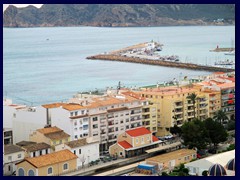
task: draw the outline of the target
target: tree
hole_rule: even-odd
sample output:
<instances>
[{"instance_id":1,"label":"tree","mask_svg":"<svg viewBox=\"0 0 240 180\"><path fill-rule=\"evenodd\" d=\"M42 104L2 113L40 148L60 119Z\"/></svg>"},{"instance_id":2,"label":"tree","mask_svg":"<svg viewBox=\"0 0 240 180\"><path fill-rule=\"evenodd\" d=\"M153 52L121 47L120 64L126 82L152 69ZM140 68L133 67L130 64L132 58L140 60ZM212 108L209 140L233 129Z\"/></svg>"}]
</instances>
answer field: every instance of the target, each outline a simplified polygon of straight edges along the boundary
<instances>
[{"instance_id":1,"label":"tree","mask_svg":"<svg viewBox=\"0 0 240 180\"><path fill-rule=\"evenodd\" d=\"M225 120L229 120L229 119L225 113L226 112L221 111L223 110L218 110L213 118L216 122L217 121L222 124Z\"/></svg>"},{"instance_id":2,"label":"tree","mask_svg":"<svg viewBox=\"0 0 240 180\"><path fill-rule=\"evenodd\" d=\"M181 129L182 128L178 127L176 124L172 127L170 127L170 133L173 134L179 134L177 135L181 136L181 132L182 134Z\"/></svg>"},{"instance_id":3,"label":"tree","mask_svg":"<svg viewBox=\"0 0 240 180\"><path fill-rule=\"evenodd\" d=\"M221 142L223 142L227 140L227 136L228 136L227 132L224 128L223 125L218 122L212 120L214 119L211 118L209 118L204 121L204 124L207 131L207 135L208 135L210 141L208 142L213 143L214 147L218 147L216 146Z\"/></svg>"},{"instance_id":4,"label":"tree","mask_svg":"<svg viewBox=\"0 0 240 180\"><path fill-rule=\"evenodd\" d=\"M184 141L184 145L188 146L191 150L194 146L195 147L198 149L205 149L209 141L209 137L207 136L207 132L205 127L203 121L197 120L199 119L194 119L193 121L189 122L185 122L182 126L181 128L182 132L182 137Z\"/></svg>"},{"instance_id":5,"label":"tree","mask_svg":"<svg viewBox=\"0 0 240 180\"><path fill-rule=\"evenodd\" d=\"M205 170L202 172L202 176L208 176L208 172L209 171Z\"/></svg>"},{"instance_id":6,"label":"tree","mask_svg":"<svg viewBox=\"0 0 240 180\"><path fill-rule=\"evenodd\" d=\"M188 99L192 101L194 110L194 119L195 117L196 112L195 108L195 104L197 99L197 95L194 93L193 93L189 95L188 94L187 99Z\"/></svg>"}]
</instances>

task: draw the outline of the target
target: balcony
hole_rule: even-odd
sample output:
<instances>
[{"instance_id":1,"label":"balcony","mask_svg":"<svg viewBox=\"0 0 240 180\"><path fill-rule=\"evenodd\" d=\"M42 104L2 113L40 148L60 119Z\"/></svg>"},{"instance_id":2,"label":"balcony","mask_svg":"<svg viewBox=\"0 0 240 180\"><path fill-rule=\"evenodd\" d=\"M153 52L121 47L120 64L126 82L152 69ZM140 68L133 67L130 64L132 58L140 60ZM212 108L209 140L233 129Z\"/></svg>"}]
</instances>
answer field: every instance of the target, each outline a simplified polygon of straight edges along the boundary
<instances>
[{"instance_id":1,"label":"balcony","mask_svg":"<svg viewBox=\"0 0 240 180\"><path fill-rule=\"evenodd\" d=\"M178 115L183 113L183 111L177 111L173 114Z\"/></svg>"},{"instance_id":2,"label":"balcony","mask_svg":"<svg viewBox=\"0 0 240 180\"><path fill-rule=\"evenodd\" d=\"M187 108L187 112L193 112L195 110L193 108L189 108L188 110Z\"/></svg>"},{"instance_id":3,"label":"balcony","mask_svg":"<svg viewBox=\"0 0 240 180\"><path fill-rule=\"evenodd\" d=\"M214 104L209 104L209 107L214 107L216 105Z\"/></svg>"},{"instance_id":4,"label":"balcony","mask_svg":"<svg viewBox=\"0 0 240 180\"><path fill-rule=\"evenodd\" d=\"M208 100L213 101L217 100L215 99L217 98L211 98Z\"/></svg>"}]
</instances>

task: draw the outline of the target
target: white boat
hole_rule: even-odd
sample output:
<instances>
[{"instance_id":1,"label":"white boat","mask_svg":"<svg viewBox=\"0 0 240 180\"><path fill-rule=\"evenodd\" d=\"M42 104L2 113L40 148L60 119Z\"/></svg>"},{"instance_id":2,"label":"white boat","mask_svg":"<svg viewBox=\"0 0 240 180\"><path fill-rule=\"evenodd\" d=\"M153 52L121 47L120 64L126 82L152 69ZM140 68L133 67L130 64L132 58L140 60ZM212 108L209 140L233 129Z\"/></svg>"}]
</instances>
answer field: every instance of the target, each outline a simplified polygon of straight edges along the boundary
<instances>
[{"instance_id":1,"label":"white boat","mask_svg":"<svg viewBox=\"0 0 240 180\"><path fill-rule=\"evenodd\" d=\"M221 61L215 62L215 65L234 65L235 64L234 61L229 61L229 59L228 59L224 61Z\"/></svg>"},{"instance_id":2,"label":"white boat","mask_svg":"<svg viewBox=\"0 0 240 180\"><path fill-rule=\"evenodd\" d=\"M227 53L223 53L226 55L235 55L235 50L231 51Z\"/></svg>"}]
</instances>

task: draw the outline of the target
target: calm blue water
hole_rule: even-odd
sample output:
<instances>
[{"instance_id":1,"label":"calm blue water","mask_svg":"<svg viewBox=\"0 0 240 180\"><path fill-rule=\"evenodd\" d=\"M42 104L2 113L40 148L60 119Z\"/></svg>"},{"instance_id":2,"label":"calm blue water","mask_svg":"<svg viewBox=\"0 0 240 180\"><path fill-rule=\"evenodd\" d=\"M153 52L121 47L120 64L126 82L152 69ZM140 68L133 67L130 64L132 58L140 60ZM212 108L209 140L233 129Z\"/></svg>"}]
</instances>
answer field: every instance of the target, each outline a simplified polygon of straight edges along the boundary
<instances>
[{"instance_id":1,"label":"calm blue water","mask_svg":"<svg viewBox=\"0 0 240 180\"><path fill-rule=\"evenodd\" d=\"M168 81L174 78L178 78L181 72L185 76L191 77L208 74L208 72L187 70L182 69L136 64L130 63L95 61L85 60L87 56L110 51L143 42L154 40L164 44L163 48L162 55L179 55L182 62L192 62L206 64L212 64L216 61L235 57L227 57L222 53L209 52L210 49L214 49L218 44L221 47L232 47L232 39L235 39L235 26L186 26L184 27L148 27L126 28L109 28L87 27L22 28L3 28L3 96L13 99L15 103L23 103L36 105L68 99L74 94L79 91L85 91L109 87L116 87L119 80L126 86L137 86L153 84L157 82Z\"/></svg>"}]
</instances>

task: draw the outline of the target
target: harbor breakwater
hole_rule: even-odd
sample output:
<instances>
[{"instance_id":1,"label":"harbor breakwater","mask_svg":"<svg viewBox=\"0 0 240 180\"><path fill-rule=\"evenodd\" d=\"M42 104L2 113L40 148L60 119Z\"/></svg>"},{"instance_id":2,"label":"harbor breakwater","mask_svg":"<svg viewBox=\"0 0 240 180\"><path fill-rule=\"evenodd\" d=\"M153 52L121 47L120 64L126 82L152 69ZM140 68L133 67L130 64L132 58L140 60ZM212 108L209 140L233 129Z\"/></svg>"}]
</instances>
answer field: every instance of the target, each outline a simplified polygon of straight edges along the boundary
<instances>
[{"instance_id":1,"label":"harbor breakwater","mask_svg":"<svg viewBox=\"0 0 240 180\"><path fill-rule=\"evenodd\" d=\"M87 57L87 59L92 60L99 60L116 61L125 62L136 63L161 66L171 67L182 68L186 69L199 70L215 72L219 71L222 72L231 72L235 70L231 68L218 67L214 66L208 66L190 63L177 62L169 61L157 60L153 60L145 58L131 57L125 57L120 55L110 54L98 54L100 55L96 55Z\"/></svg>"}]
</instances>

